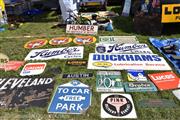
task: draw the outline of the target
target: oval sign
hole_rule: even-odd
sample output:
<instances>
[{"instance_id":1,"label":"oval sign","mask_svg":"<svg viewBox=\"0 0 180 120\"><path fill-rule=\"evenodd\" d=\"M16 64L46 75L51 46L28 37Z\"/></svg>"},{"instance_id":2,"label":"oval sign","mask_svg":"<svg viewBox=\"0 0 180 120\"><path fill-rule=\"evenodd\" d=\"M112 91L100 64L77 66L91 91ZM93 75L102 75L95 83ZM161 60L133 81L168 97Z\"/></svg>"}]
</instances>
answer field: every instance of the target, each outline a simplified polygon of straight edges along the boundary
<instances>
[{"instance_id":1,"label":"oval sign","mask_svg":"<svg viewBox=\"0 0 180 120\"><path fill-rule=\"evenodd\" d=\"M70 43L72 40L72 38L66 37L58 37L56 38L52 38L49 42L50 45L61 45Z\"/></svg>"},{"instance_id":2,"label":"oval sign","mask_svg":"<svg viewBox=\"0 0 180 120\"><path fill-rule=\"evenodd\" d=\"M94 62L93 65L99 67L108 67L112 66L112 63L108 62Z\"/></svg>"},{"instance_id":3,"label":"oval sign","mask_svg":"<svg viewBox=\"0 0 180 120\"><path fill-rule=\"evenodd\" d=\"M38 48L42 47L47 44L48 41L45 39L35 39L37 40L33 40L28 42L24 45L24 48L30 49L34 48Z\"/></svg>"},{"instance_id":4,"label":"oval sign","mask_svg":"<svg viewBox=\"0 0 180 120\"><path fill-rule=\"evenodd\" d=\"M92 36L76 36L73 41L75 44L80 45L86 45L91 44L96 42L96 38Z\"/></svg>"}]
</instances>

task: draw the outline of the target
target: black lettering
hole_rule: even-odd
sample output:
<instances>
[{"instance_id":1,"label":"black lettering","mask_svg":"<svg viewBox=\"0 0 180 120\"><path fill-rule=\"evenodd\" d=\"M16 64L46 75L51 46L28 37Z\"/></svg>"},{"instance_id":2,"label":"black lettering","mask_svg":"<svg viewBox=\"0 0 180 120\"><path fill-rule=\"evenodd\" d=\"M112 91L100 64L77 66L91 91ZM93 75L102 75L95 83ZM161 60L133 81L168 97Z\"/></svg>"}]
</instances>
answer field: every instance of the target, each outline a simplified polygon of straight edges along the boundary
<instances>
[{"instance_id":1,"label":"black lettering","mask_svg":"<svg viewBox=\"0 0 180 120\"><path fill-rule=\"evenodd\" d=\"M165 7L165 14L168 15L172 14L172 12L170 11L168 11L168 7Z\"/></svg>"}]
</instances>

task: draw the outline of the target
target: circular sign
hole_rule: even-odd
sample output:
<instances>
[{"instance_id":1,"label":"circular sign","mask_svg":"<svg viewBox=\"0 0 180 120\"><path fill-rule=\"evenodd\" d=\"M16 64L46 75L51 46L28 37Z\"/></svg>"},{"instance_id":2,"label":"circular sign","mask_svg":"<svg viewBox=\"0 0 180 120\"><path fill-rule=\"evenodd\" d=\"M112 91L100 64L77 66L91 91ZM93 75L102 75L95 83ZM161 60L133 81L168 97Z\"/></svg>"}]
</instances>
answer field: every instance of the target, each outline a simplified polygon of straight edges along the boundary
<instances>
[{"instance_id":1,"label":"circular sign","mask_svg":"<svg viewBox=\"0 0 180 120\"><path fill-rule=\"evenodd\" d=\"M96 49L97 52L100 53L105 53L106 51L106 47L101 45L102 46L97 46Z\"/></svg>"},{"instance_id":2,"label":"circular sign","mask_svg":"<svg viewBox=\"0 0 180 120\"><path fill-rule=\"evenodd\" d=\"M24 45L24 48L30 49L34 48L38 48L42 47L47 44L48 41L45 39L35 39L37 40L33 40L28 42Z\"/></svg>"},{"instance_id":3,"label":"circular sign","mask_svg":"<svg viewBox=\"0 0 180 120\"><path fill-rule=\"evenodd\" d=\"M91 44L96 42L96 38L92 36L76 36L76 38L74 38L73 42L78 45L86 45Z\"/></svg>"},{"instance_id":4,"label":"circular sign","mask_svg":"<svg viewBox=\"0 0 180 120\"><path fill-rule=\"evenodd\" d=\"M9 57L6 55L2 53L0 53L0 64L3 64L8 62L9 61Z\"/></svg>"},{"instance_id":5,"label":"circular sign","mask_svg":"<svg viewBox=\"0 0 180 120\"><path fill-rule=\"evenodd\" d=\"M131 101L127 98L125 96L119 95L109 95L111 96L106 97L103 101L102 105L104 110L109 114L113 116L125 116L129 114L131 112L133 107Z\"/></svg>"},{"instance_id":6,"label":"circular sign","mask_svg":"<svg viewBox=\"0 0 180 120\"><path fill-rule=\"evenodd\" d=\"M61 45L70 43L72 40L72 38L64 37L58 37L56 38L52 38L49 42L50 45Z\"/></svg>"}]
</instances>

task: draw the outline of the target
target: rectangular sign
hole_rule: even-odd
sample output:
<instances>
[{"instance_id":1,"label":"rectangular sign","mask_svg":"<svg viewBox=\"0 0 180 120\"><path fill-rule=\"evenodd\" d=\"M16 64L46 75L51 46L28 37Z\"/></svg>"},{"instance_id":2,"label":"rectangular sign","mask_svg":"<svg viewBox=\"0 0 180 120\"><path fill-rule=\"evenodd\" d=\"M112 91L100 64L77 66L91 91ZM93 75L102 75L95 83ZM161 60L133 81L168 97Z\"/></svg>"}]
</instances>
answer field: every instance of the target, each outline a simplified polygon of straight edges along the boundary
<instances>
[{"instance_id":1,"label":"rectangular sign","mask_svg":"<svg viewBox=\"0 0 180 120\"><path fill-rule=\"evenodd\" d=\"M137 70L141 69L142 70L171 70L171 68L167 63L164 58L157 56L159 55L153 54L146 54L148 55L140 54L102 54L90 53L89 56L88 65L88 69L106 70L126 70L130 69Z\"/></svg>"},{"instance_id":2,"label":"rectangular sign","mask_svg":"<svg viewBox=\"0 0 180 120\"><path fill-rule=\"evenodd\" d=\"M55 82L53 78L18 78L14 77L12 78L0 78L0 108L4 109L5 108L19 108L36 107L46 107L53 91L54 85Z\"/></svg>"},{"instance_id":3,"label":"rectangular sign","mask_svg":"<svg viewBox=\"0 0 180 120\"><path fill-rule=\"evenodd\" d=\"M66 33L79 34L85 34L96 35L98 32L98 26L94 25L73 25L70 24L66 25Z\"/></svg>"},{"instance_id":4,"label":"rectangular sign","mask_svg":"<svg viewBox=\"0 0 180 120\"><path fill-rule=\"evenodd\" d=\"M157 89L153 83L149 82L128 82L124 83L124 84L126 92L144 92L153 91L157 91Z\"/></svg>"},{"instance_id":5,"label":"rectangular sign","mask_svg":"<svg viewBox=\"0 0 180 120\"><path fill-rule=\"evenodd\" d=\"M147 44L105 44L97 43L96 46L96 53L109 53L107 54L114 53L118 53L116 54L121 53L125 53L140 54L153 54L153 53L149 48Z\"/></svg>"},{"instance_id":6,"label":"rectangular sign","mask_svg":"<svg viewBox=\"0 0 180 120\"><path fill-rule=\"evenodd\" d=\"M63 74L62 78L88 78L93 77L93 73L76 73L72 74Z\"/></svg>"},{"instance_id":7,"label":"rectangular sign","mask_svg":"<svg viewBox=\"0 0 180 120\"><path fill-rule=\"evenodd\" d=\"M171 72L164 72L160 73L148 74L149 77L160 90L168 90L173 89L180 88L180 78L177 77L175 73Z\"/></svg>"},{"instance_id":8,"label":"rectangular sign","mask_svg":"<svg viewBox=\"0 0 180 120\"><path fill-rule=\"evenodd\" d=\"M43 49L37 49L30 51L30 53L26 56L25 61L30 60L43 60L58 59L72 59L83 58L83 54L84 48L83 46L78 46L76 47L69 47L59 48Z\"/></svg>"},{"instance_id":9,"label":"rectangular sign","mask_svg":"<svg viewBox=\"0 0 180 120\"><path fill-rule=\"evenodd\" d=\"M162 18L161 22L164 23L171 23L180 22L180 4L166 4L162 5Z\"/></svg>"},{"instance_id":10,"label":"rectangular sign","mask_svg":"<svg viewBox=\"0 0 180 120\"><path fill-rule=\"evenodd\" d=\"M148 81L146 76L144 70L127 70L127 75L128 81L133 82L147 81Z\"/></svg>"},{"instance_id":11,"label":"rectangular sign","mask_svg":"<svg viewBox=\"0 0 180 120\"><path fill-rule=\"evenodd\" d=\"M66 65L73 66L86 66L87 65L87 61L85 60L68 60L66 63Z\"/></svg>"},{"instance_id":12,"label":"rectangular sign","mask_svg":"<svg viewBox=\"0 0 180 120\"><path fill-rule=\"evenodd\" d=\"M123 86L121 72L119 71L99 71L97 72L96 81L96 88L97 92L124 92L124 88Z\"/></svg>"},{"instance_id":13,"label":"rectangular sign","mask_svg":"<svg viewBox=\"0 0 180 120\"><path fill-rule=\"evenodd\" d=\"M120 44L129 43L133 44L137 43L135 44L139 43L136 36L99 36L99 43L103 43L116 44Z\"/></svg>"}]
</instances>

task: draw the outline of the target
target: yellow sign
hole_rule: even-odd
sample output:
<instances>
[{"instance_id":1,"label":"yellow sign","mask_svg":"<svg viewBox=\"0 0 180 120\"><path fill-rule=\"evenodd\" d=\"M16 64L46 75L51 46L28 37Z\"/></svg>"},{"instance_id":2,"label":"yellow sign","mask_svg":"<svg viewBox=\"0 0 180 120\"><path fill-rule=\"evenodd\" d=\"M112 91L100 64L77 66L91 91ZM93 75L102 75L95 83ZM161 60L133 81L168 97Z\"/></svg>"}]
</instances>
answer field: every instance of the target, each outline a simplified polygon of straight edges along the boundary
<instances>
[{"instance_id":1,"label":"yellow sign","mask_svg":"<svg viewBox=\"0 0 180 120\"><path fill-rule=\"evenodd\" d=\"M164 23L165 23L180 22L180 4L165 4L167 5L162 5L162 18L161 22Z\"/></svg>"},{"instance_id":2,"label":"yellow sign","mask_svg":"<svg viewBox=\"0 0 180 120\"><path fill-rule=\"evenodd\" d=\"M112 66L112 63L108 62L94 62L93 65L99 67L108 67Z\"/></svg>"},{"instance_id":3,"label":"yellow sign","mask_svg":"<svg viewBox=\"0 0 180 120\"><path fill-rule=\"evenodd\" d=\"M3 0L0 0L0 9L3 11L5 11L5 5Z\"/></svg>"}]
</instances>

